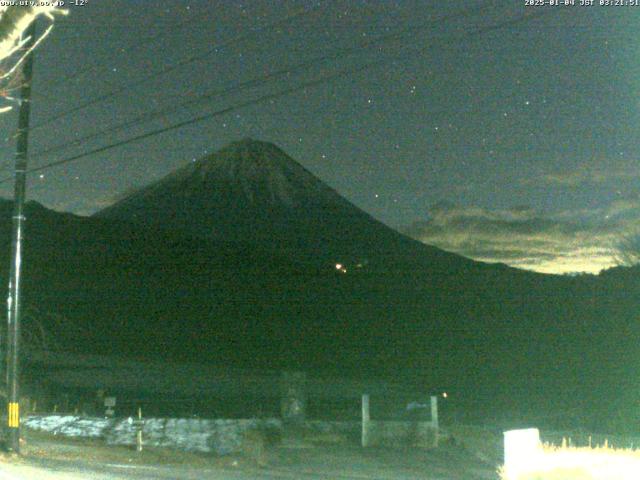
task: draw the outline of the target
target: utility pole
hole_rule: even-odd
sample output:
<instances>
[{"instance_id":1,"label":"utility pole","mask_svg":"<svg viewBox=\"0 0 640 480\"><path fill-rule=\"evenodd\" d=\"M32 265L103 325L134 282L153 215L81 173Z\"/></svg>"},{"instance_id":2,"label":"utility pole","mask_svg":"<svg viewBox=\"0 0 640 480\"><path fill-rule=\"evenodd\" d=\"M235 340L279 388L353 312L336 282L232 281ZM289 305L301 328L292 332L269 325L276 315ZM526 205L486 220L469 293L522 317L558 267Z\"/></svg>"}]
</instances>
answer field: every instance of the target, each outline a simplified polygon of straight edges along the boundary
<instances>
[{"instance_id":1,"label":"utility pole","mask_svg":"<svg viewBox=\"0 0 640 480\"><path fill-rule=\"evenodd\" d=\"M7 449L12 452L19 453L20 449L19 376L20 319L21 311L20 293L21 281L21 271L23 244L24 205L25 201L28 139L30 110L31 86L34 54L31 50L23 65L22 74L22 84L20 92L20 103L15 164L14 204L12 222L13 229L9 289L7 301L8 313L7 344L7 385L8 389L7 408ZM24 34L30 38L24 46L25 51L29 51L35 43L36 23L35 18Z\"/></svg>"}]
</instances>

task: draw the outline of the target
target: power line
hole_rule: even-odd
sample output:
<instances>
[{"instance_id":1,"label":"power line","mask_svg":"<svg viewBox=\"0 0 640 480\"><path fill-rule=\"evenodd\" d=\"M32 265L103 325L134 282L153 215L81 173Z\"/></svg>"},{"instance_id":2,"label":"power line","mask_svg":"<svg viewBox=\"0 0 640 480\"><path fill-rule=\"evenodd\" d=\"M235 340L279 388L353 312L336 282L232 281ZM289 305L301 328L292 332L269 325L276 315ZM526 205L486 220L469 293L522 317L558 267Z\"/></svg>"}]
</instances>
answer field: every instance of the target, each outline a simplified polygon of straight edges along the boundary
<instances>
[{"instance_id":1,"label":"power line","mask_svg":"<svg viewBox=\"0 0 640 480\"><path fill-rule=\"evenodd\" d=\"M138 81L121 86L107 93L54 116L32 127L34 129L44 126L58 119L108 99L128 89L139 85L150 79L169 73L186 64L201 60L216 50L225 46L230 43L243 40L254 33L262 31L279 25L287 22L299 16L302 16L320 7L320 3L310 9L289 15L281 21L260 28L251 33L234 38L227 41L210 49L206 52L189 58L150 75ZM447 21L449 18L460 17L471 14L476 10L480 10L486 8L486 4L470 8L461 16L458 12L441 17L438 21ZM424 29L425 25L412 25L405 28L406 32ZM175 26L179 28L190 21L185 21ZM158 35L152 38L155 39L161 35Z\"/></svg>"},{"instance_id":2,"label":"power line","mask_svg":"<svg viewBox=\"0 0 640 480\"><path fill-rule=\"evenodd\" d=\"M40 166L28 169L26 173L31 173L49 169L116 148L164 133L201 122L243 108L271 100L334 80L370 69L388 62L389 58L367 63L358 67L341 71L333 74L270 94L205 114L165 127L157 129L79 154ZM467 37L476 36L537 18L547 13L549 9L543 11L525 15L489 26L480 28L465 35ZM425 47L406 53L405 57L426 51L432 47ZM9 181L12 177L0 178L0 184Z\"/></svg>"},{"instance_id":3,"label":"power line","mask_svg":"<svg viewBox=\"0 0 640 480\"><path fill-rule=\"evenodd\" d=\"M167 31L177 31L188 25L200 20L205 17L199 18L189 18L165 28L160 29L160 32L150 36L143 41L137 41L129 46L128 49L129 53L153 43L167 34ZM43 93L38 93L39 97L45 95L48 90L70 80L79 78L90 72L94 72L98 70L98 60L94 60L93 65L89 65L65 76L54 80L45 84L47 88L45 88Z\"/></svg>"},{"instance_id":4,"label":"power line","mask_svg":"<svg viewBox=\"0 0 640 480\"><path fill-rule=\"evenodd\" d=\"M302 71L321 63L345 57L365 49L369 49L392 39L401 39L407 34L428 28L431 24L469 16L485 8L484 6L471 8L441 17L429 23L418 26L410 26L396 32L370 39L354 47L337 49L333 52L324 54L300 63L283 68L221 90L217 89L197 96L185 101L172 103L150 112L146 112L129 120L92 133L76 139L56 145L36 153L30 157L35 158L56 152L109 133L113 133L139 125L181 108L200 103L205 100L209 100L254 87L264 86L268 81Z\"/></svg>"},{"instance_id":5,"label":"power line","mask_svg":"<svg viewBox=\"0 0 640 480\"><path fill-rule=\"evenodd\" d=\"M176 70L188 64L200 61L215 52L219 49L235 43L240 42L258 33L287 23L299 17L307 14L319 8L321 4L319 3L310 8L302 10L287 16L285 18L253 30L252 31L229 39L211 48L204 52L187 58L164 68L159 71L146 75L134 82L124 84L111 91L52 116L38 124L31 127L31 131L45 126L59 119L111 98L132 88L148 82L157 80L160 77Z\"/></svg>"},{"instance_id":6,"label":"power line","mask_svg":"<svg viewBox=\"0 0 640 480\"><path fill-rule=\"evenodd\" d=\"M236 110L277 98L342 77L370 68L375 64L382 64L381 60L367 64L356 69L344 70L335 74L331 75L271 94L265 95L259 98L195 117L191 119L169 126L154 130L117 142L80 154L27 170L27 173L32 173L75 161L82 158L154 136L163 133L197 123L212 118L229 113ZM0 181L2 183L13 178L9 177Z\"/></svg>"}]
</instances>

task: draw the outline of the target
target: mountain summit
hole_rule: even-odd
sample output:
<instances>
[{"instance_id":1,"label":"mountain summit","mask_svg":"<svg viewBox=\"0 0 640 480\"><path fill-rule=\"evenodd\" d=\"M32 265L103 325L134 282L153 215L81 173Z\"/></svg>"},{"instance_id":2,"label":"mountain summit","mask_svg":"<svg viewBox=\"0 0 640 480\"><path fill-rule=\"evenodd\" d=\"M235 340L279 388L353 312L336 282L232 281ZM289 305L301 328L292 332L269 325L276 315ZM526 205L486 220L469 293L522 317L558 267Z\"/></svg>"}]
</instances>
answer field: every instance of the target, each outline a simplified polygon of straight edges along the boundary
<instances>
[{"instance_id":1,"label":"mountain summit","mask_svg":"<svg viewBox=\"0 0 640 480\"><path fill-rule=\"evenodd\" d=\"M363 255L372 251L425 248L384 225L346 200L272 143L245 139L233 143L210 155L176 170L158 181L137 191L96 214L97 217L180 231L189 236L234 242L257 242L279 248L293 248L334 255L338 253Z\"/></svg>"},{"instance_id":2,"label":"mountain summit","mask_svg":"<svg viewBox=\"0 0 640 480\"><path fill-rule=\"evenodd\" d=\"M249 222L254 229L257 224L279 224L282 217L304 217L310 213L309 209L355 208L330 188L272 143L245 139L230 144L217 152L185 166L99 212L96 216L183 229L198 236L222 236L234 238L239 234L247 234L243 224Z\"/></svg>"}]
</instances>

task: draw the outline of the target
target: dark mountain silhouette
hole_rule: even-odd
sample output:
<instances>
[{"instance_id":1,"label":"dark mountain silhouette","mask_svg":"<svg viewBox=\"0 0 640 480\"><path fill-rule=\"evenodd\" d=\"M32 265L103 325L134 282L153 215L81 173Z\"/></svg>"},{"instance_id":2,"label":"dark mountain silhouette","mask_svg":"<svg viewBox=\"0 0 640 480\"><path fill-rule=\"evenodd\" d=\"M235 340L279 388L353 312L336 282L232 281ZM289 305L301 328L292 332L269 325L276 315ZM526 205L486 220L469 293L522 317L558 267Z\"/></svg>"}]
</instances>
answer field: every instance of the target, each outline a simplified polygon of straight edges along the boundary
<instances>
[{"instance_id":1,"label":"dark mountain silhouette","mask_svg":"<svg viewBox=\"0 0 640 480\"><path fill-rule=\"evenodd\" d=\"M301 235L306 236L332 228L345 227L341 222L350 221L373 220L337 194L273 144L246 139L232 144L216 153L185 166L98 213L97 217L130 221L145 225L161 226L197 236L236 241L282 239L291 241Z\"/></svg>"},{"instance_id":2,"label":"dark mountain silhouette","mask_svg":"<svg viewBox=\"0 0 640 480\"><path fill-rule=\"evenodd\" d=\"M24 267L24 301L61 350L161 359L166 362L187 360L219 365L268 368L297 368L345 376L377 377L408 381L429 391L434 384L451 390L451 403L475 414L514 411L564 411L577 404L593 418L606 419L636 401L632 358L640 358L639 336L640 283L637 269L621 269L595 277L560 277L520 271L501 265L484 265L413 241L384 226L348 202L271 144L243 140L180 170L89 218L53 212L35 204L29 204ZM0 245L2 278L7 278L11 203L0 201ZM602 406L601 398L613 392L619 400Z\"/></svg>"},{"instance_id":3,"label":"dark mountain silhouette","mask_svg":"<svg viewBox=\"0 0 640 480\"><path fill-rule=\"evenodd\" d=\"M314 258L333 259L344 255L353 260L366 261L368 256L383 257L390 254L414 257L416 251L425 252L461 265L471 265L467 260L430 247L424 247L382 224L346 200L273 144L247 139L232 144L213 154L190 164L143 188L96 214L97 218L129 222L140 226L166 229L189 236L236 243L260 243L266 248L298 254L311 254Z\"/></svg>"}]
</instances>

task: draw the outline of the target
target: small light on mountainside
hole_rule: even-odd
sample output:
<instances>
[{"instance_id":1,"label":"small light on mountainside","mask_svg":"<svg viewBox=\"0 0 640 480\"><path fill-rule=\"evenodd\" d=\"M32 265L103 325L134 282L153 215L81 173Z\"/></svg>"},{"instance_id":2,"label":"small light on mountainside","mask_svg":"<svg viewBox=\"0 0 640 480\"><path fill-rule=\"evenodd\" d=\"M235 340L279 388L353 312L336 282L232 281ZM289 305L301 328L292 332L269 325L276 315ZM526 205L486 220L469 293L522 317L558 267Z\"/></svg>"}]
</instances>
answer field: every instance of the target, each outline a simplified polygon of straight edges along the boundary
<instances>
[{"instance_id":1,"label":"small light on mountainside","mask_svg":"<svg viewBox=\"0 0 640 480\"><path fill-rule=\"evenodd\" d=\"M341 270L343 267L343 265L339 263L338 262L335 266L335 267L337 270Z\"/></svg>"}]
</instances>

